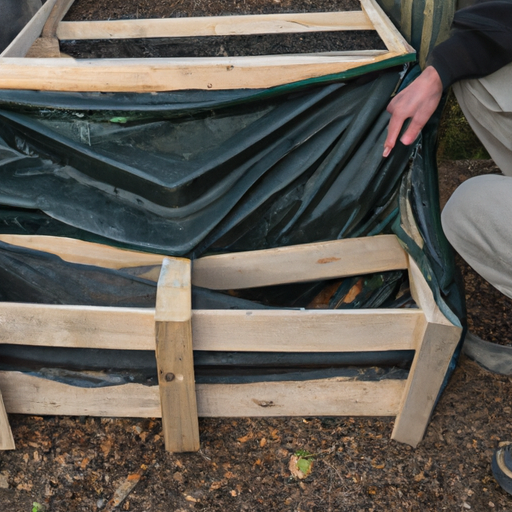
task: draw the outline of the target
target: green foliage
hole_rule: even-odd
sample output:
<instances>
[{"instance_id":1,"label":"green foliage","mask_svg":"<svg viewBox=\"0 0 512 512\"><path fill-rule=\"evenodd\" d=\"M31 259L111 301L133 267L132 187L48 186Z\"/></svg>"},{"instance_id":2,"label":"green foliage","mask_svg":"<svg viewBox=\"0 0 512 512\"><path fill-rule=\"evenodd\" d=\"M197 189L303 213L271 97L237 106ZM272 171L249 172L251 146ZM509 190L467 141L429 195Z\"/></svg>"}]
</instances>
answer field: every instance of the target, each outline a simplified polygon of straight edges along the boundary
<instances>
[{"instance_id":1,"label":"green foliage","mask_svg":"<svg viewBox=\"0 0 512 512\"><path fill-rule=\"evenodd\" d=\"M37 502L33 502L31 512L45 512L46 509L45 506Z\"/></svg>"},{"instance_id":2,"label":"green foliage","mask_svg":"<svg viewBox=\"0 0 512 512\"><path fill-rule=\"evenodd\" d=\"M315 455L305 450L299 450L295 452L295 456L298 457L297 464L296 462L297 467L303 474L307 476L311 471Z\"/></svg>"},{"instance_id":3,"label":"green foliage","mask_svg":"<svg viewBox=\"0 0 512 512\"><path fill-rule=\"evenodd\" d=\"M450 91L442 116L439 129L438 154L439 159L444 160L485 159L489 159L490 157L486 150L472 130L462 112L452 91Z\"/></svg>"}]
</instances>

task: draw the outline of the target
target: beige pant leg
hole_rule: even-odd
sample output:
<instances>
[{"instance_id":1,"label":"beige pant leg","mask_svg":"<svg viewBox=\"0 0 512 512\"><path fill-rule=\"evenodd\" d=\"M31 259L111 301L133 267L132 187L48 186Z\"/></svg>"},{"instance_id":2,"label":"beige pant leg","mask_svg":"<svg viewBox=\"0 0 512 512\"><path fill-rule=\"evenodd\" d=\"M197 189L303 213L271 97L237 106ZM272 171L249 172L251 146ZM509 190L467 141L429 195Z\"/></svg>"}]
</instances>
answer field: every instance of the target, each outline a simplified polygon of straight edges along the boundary
<instances>
[{"instance_id":1,"label":"beige pant leg","mask_svg":"<svg viewBox=\"0 0 512 512\"><path fill-rule=\"evenodd\" d=\"M512 176L512 63L489 76L479 79L464 80L454 84L453 89L462 110L472 128L495 162L505 175Z\"/></svg>"},{"instance_id":2,"label":"beige pant leg","mask_svg":"<svg viewBox=\"0 0 512 512\"><path fill-rule=\"evenodd\" d=\"M451 197L442 213L443 228L449 241L461 256L482 276L504 294L512 298L512 64L483 79L463 80L453 87L462 110L473 129L505 176L489 175L472 178L461 185Z\"/></svg>"},{"instance_id":3,"label":"beige pant leg","mask_svg":"<svg viewBox=\"0 0 512 512\"><path fill-rule=\"evenodd\" d=\"M477 272L505 295L512 298L512 177L495 175L484 175L467 180L454 193L443 210L442 217L443 230L451 244L468 263Z\"/></svg>"}]
</instances>

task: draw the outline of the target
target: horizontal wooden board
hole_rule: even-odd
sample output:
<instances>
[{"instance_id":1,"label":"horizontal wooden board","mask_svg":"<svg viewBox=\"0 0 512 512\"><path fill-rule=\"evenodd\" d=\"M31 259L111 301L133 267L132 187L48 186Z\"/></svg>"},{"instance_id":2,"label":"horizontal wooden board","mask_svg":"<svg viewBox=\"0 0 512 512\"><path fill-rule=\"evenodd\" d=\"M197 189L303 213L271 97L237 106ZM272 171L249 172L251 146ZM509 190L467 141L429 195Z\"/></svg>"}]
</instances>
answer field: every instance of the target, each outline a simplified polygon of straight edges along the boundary
<instances>
[{"instance_id":1,"label":"horizontal wooden board","mask_svg":"<svg viewBox=\"0 0 512 512\"><path fill-rule=\"evenodd\" d=\"M198 413L199 417L257 417L280 416L396 416L405 384L405 380L383 380L379 382L352 381L341 378L333 378L323 380L241 384L237 385L217 384L196 384ZM38 415L74 415L120 417L161 417L159 390L157 386L150 387L137 384L127 384L120 386L91 389L70 386L17 372L0 372L0 387L7 412Z\"/></svg>"},{"instance_id":2,"label":"horizontal wooden board","mask_svg":"<svg viewBox=\"0 0 512 512\"><path fill-rule=\"evenodd\" d=\"M119 269L130 267L161 265L164 256L160 255L116 248L111 246L64 237L32 235L22 235L0 234L0 241L21 247L55 254L67 262L98 266L113 269Z\"/></svg>"},{"instance_id":3,"label":"horizontal wooden board","mask_svg":"<svg viewBox=\"0 0 512 512\"><path fill-rule=\"evenodd\" d=\"M193 281L195 285L211 289L236 289L325 279L407 268L408 262L406 254L395 235L383 235L374 237L358 238L291 246L274 249L226 254L201 258L193 261Z\"/></svg>"},{"instance_id":4,"label":"horizontal wooden board","mask_svg":"<svg viewBox=\"0 0 512 512\"><path fill-rule=\"evenodd\" d=\"M185 37L282 33L293 33L327 31L370 30L374 28L367 15L362 11L343 12L297 13L289 13L262 15L227 16L151 19L99 21L61 22L57 30L57 37L62 40L101 39L155 38L166 37Z\"/></svg>"},{"instance_id":5,"label":"horizontal wooden board","mask_svg":"<svg viewBox=\"0 0 512 512\"><path fill-rule=\"evenodd\" d=\"M93 59L89 60L25 58L0 58L0 89L31 89L53 91L112 92L152 92L197 89L203 90L248 89L266 88L345 72L364 65L372 65L400 55L392 51L379 56L365 55L357 56L352 53L348 55L283 55L244 57L141 59Z\"/></svg>"},{"instance_id":6,"label":"horizontal wooden board","mask_svg":"<svg viewBox=\"0 0 512 512\"><path fill-rule=\"evenodd\" d=\"M415 332L423 326L424 318L422 311L413 309L389 309L385 310L309 310L303 311L271 310L194 310L192 314L193 344L195 350L229 351L316 352L329 352L389 350L407 350L415 348ZM41 346L107 349L155 350L154 309L130 308L111 308L91 306L73 306L0 303L0 343Z\"/></svg>"},{"instance_id":7,"label":"horizontal wooden board","mask_svg":"<svg viewBox=\"0 0 512 512\"><path fill-rule=\"evenodd\" d=\"M236 253L201 258L194 260L192 270L192 283L196 286L213 289L226 289L245 288L311 280L334 278L388 270L405 269L408 265L407 256L395 235L379 235L379 236L312 243L265 250ZM0 241L18 246L55 254L67 262L86 264L115 269L143 266L160 266L164 256L120 249L99 244L62 237L0 234ZM156 268L143 277L157 281L160 269Z\"/></svg>"}]
</instances>

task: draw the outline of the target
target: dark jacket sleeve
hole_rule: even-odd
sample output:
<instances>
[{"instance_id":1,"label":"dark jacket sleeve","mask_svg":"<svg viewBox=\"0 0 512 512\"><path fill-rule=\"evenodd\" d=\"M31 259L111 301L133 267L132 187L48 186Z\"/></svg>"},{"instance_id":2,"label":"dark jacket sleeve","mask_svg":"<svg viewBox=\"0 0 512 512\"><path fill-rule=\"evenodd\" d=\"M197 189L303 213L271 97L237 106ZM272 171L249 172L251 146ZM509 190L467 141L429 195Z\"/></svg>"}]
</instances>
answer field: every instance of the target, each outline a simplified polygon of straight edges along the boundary
<instances>
[{"instance_id":1,"label":"dark jacket sleeve","mask_svg":"<svg viewBox=\"0 0 512 512\"><path fill-rule=\"evenodd\" d=\"M512 61L512 0L489 0L480 2L455 13L450 36L447 40L435 47L428 59L427 65L431 65L439 72L444 88L462 79L482 77L494 72Z\"/></svg>"}]
</instances>

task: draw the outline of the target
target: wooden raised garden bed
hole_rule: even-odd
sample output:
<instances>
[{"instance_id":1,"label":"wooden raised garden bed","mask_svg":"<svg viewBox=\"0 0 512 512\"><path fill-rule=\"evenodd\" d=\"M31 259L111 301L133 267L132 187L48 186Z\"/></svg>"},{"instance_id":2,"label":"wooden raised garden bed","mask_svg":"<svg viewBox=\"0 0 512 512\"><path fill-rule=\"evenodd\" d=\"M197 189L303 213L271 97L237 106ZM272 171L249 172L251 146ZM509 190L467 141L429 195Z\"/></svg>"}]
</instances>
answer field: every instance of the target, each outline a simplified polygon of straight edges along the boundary
<instances>
[{"instance_id":1,"label":"wooden raised garden bed","mask_svg":"<svg viewBox=\"0 0 512 512\"><path fill-rule=\"evenodd\" d=\"M160 386L128 384L92 389L68 385L16 371L0 371L0 388L6 412L23 414L146 417L162 417L167 451L196 451L199 447L198 417L271 416L396 416L393 439L415 446L422 438L461 333L440 311L429 287L415 263L402 248L394 234L309 244L257 251L203 257L193 261L123 250L71 239L36 236L0 235L1 242L57 254L65 261L109 268L148 267L144 277L158 282L156 308L131 308L10 303L0 303L0 343L38 346L128 350L155 350ZM353 352L413 350L415 354L408 378L367 381L341 377L296 381L261 382L242 384L195 384L192 349L205 351L318 352ZM191 284L214 290L238 289L357 275L397 269L408 269L411 291L418 309L294 310L191 310ZM4 410L0 418L0 448L15 448Z\"/></svg>"}]
</instances>

